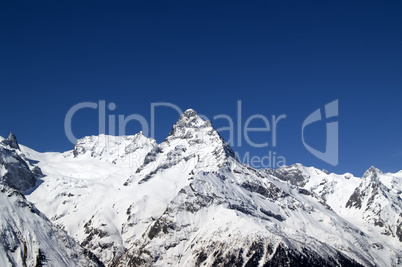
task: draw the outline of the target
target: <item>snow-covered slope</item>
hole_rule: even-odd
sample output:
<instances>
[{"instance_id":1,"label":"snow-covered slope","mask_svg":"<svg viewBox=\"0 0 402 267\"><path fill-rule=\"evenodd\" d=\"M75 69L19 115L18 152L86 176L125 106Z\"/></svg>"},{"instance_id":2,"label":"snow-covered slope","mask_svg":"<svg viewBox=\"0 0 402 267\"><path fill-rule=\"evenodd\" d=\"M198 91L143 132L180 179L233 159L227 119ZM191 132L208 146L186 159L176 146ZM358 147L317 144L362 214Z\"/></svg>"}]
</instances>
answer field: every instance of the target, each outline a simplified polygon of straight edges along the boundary
<instances>
[{"instance_id":1,"label":"snow-covered slope","mask_svg":"<svg viewBox=\"0 0 402 267\"><path fill-rule=\"evenodd\" d=\"M37 178L42 176L40 168L34 165L38 162L27 159L22 152L14 134L10 133L8 139L0 138L0 212L1 216L0 221L0 266L77 266L104 266L90 251L83 248L72 238L64 231L58 228L43 214L31 203L24 197L20 190L26 190L36 186Z\"/></svg>"},{"instance_id":2,"label":"snow-covered slope","mask_svg":"<svg viewBox=\"0 0 402 267\"><path fill-rule=\"evenodd\" d=\"M20 192L5 185L0 185L0 212L1 216L0 221L0 266L103 266L92 253L84 249L77 244L75 240L68 236L66 232L56 227L40 212L29 202L25 198Z\"/></svg>"},{"instance_id":3,"label":"snow-covered slope","mask_svg":"<svg viewBox=\"0 0 402 267\"><path fill-rule=\"evenodd\" d=\"M280 262L292 266L301 262L308 266L329 265L342 265L346 266L373 265L389 266L398 264L395 259L401 252L383 243L381 250L376 249L372 240L358 229L334 213L313 196L301 194L297 188L292 188L272 179L262 179L255 175L254 171L238 165L234 162L229 162L227 166L216 172L201 172L191 178L189 185L184 187L170 203L162 215L153 222L150 226L117 263L118 265L164 266L177 263L181 266L197 266L203 262L212 267L221 264L228 266L235 266L266 264L275 266Z\"/></svg>"},{"instance_id":4,"label":"snow-covered slope","mask_svg":"<svg viewBox=\"0 0 402 267\"><path fill-rule=\"evenodd\" d=\"M383 174L376 194L372 189L367 177L357 178L350 174L338 175L297 164L274 170L255 170L238 162L233 152L209 122L203 121L194 110L187 110L173 127L168 137L160 144L139 134L133 136L117 137L103 135L81 138L73 150L62 153L38 153L20 144L20 150L29 162L35 162L45 175L38 178L37 186L25 192L26 197L31 201L56 224L63 228L84 247L91 251L108 266L164 266L168 265L181 266L218 265L233 266L291 266L295 264L302 266L396 266L401 264L400 218L401 198L401 174ZM374 225L380 219L384 222L383 226ZM362 207L358 207L356 199L361 199ZM384 229L391 229L389 234L384 234Z\"/></svg>"},{"instance_id":5,"label":"snow-covered slope","mask_svg":"<svg viewBox=\"0 0 402 267\"><path fill-rule=\"evenodd\" d=\"M355 189L353 193L348 200L346 204L345 217L353 218L361 223L367 231L379 233L383 235L388 236L392 239L396 239L402 243L402 203L401 199L402 195L402 173L395 174L387 173L386 174L375 168L371 167L363 176L360 183Z\"/></svg>"},{"instance_id":6,"label":"snow-covered slope","mask_svg":"<svg viewBox=\"0 0 402 267\"><path fill-rule=\"evenodd\" d=\"M311 167L306 167L300 164L296 164L289 166L283 166L277 169L263 169L258 171L264 176L270 175L297 187L299 188L301 192L308 193L313 193L327 204L337 213L338 213L345 209L346 204L349 198L352 194L354 190L359 184L361 179L352 175L353 174L348 173L341 175L331 173Z\"/></svg>"},{"instance_id":7,"label":"snow-covered slope","mask_svg":"<svg viewBox=\"0 0 402 267\"><path fill-rule=\"evenodd\" d=\"M267 169L259 171L265 174L271 174L278 178L291 184L296 185L303 190L307 190L313 193L322 199L339 215L361 229L372 234L377 239L381 239L398 247L401 245L402 239L402 172L385 174L376 168L372 167L366 171L362 178L355 177L349 173L339 175L332 173L328 174L313 167L306 167L299 164L289 166L284 166L276 170Z\"/></svg>"},{"instance_id":8,"label":"snow-covered slope","mask_svg":"<svg viewBox=\"0 0 402 267\"><path fill-rule=\"evenodd\" d=\"M28 199L34 202L53 222L62 227L83 246L91 250L104 262L108 264L123 253L127 245L124 236L123 227L127 219L127 211L132 204L143 205L148 208L145 212L145 218L154 215L151 206L158 210L158 203L164 203L170 194L165 194L165 188L149 188L144 190L160 190L159 194L161 199L154 199L145 203L143 188L131 189L123 185L129 178L135 175L138 166L142 164L144 158L155 146L155 141L147 138L140 133L134 136L117 137L111 136L88 137L78 140L74 150L63 153L38 153L21 145L21 149L27 157L36 159L43 172L46 176L40 179L40 185L34 190L29 190L25 192Z\"/></svg>"},{"instance_id":9,"label":"snow-covered slope","mask_svg":"<svg viewBox=\"0 0 402 267\"><path fill-rule=\"evenodd\" d=\"M98 159L116 164L117 163L136 164L139 158L143 158L146 153L157 145L155 140L145 137L141 132L132 136L109 136L105 135L93 136L89 136L78 140L73 151L74 157L79 157L80 159L87 158L98 158ZM130 167L136 167L135 165Z\"/></svg>"}]
</instances>

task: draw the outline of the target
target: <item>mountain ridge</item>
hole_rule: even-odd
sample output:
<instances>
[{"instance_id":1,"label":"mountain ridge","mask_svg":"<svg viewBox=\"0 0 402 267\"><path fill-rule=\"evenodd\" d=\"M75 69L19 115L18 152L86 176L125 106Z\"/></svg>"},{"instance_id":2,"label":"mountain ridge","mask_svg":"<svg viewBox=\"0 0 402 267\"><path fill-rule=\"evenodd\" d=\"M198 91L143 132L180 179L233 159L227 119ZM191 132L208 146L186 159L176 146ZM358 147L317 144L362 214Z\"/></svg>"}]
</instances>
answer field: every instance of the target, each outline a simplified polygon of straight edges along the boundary
<instances>
[{"instance_id":1,"label":"mountain ridge","mask_svg":"<svg viewBox=\"0 0 402 267\"><path fill-rule=\"evenodd\" d=\"M383 173L371 167L364 178L358 178L349 173L340 175L297 164L276 169L254 169L237 161L232 150L210 123L201 119L194 110L188 110L180 116L165 140L159 144L139 133L133 136L115 137L105 135L80 138L73 150L62 153L39 153L20 144L21 153L44 172L34 189L26 193L26 197L35 204L55 224L64 229L85 248L95 254L106 265L113 266L162 265L177 264L183 266L208 265L270 266L280 261L286 266L297 263L313 266L325 265L332 266L373 266L377 265L398 266L402 263L400 244L401 173ZM378 193L373 193L373 178L376 182ZM362 207L358 207L354 199L361 199Z\"/></svg>"}]
</instances>

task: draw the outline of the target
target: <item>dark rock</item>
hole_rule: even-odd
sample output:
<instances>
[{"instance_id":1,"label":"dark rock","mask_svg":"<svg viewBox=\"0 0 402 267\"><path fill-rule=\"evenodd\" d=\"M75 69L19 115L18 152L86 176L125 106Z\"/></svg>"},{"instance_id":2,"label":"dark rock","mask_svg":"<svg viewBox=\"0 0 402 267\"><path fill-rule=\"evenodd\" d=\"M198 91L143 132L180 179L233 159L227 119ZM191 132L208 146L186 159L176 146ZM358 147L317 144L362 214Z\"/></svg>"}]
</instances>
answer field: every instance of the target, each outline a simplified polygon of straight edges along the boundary
<instances>
[{"instance_id":1,"label":"dark rock","mask_svg":"<svg viewBox=\"0 0 402 267\"><path fill-rule=\"evenodd\" d=\"M362 206L362 198L360 193L360 189L358 188L356 188L354 192L349 199L346 204L346 208L349 208L354 207L358 209L360 209Z\"/></svg>"},{"instance_id":2,"label":"dark rock","mask_svg":"<svg viewBox=\"0 0 402 267\"><path fill-rule=\"evenodd\" d=\"M34 173L30 170L28 164L17 154L15 150L11 150L4 147L0 146L0 165L7 171L0 178L0 182L18 190L23 191L33 187L36 183L36 177Z\"/></svg>"},{"instance_id":3,"label":"dark rock","mask_svg":"<svg viewBox=\"0 0 402 267\"><path fill-rule=\"evenodd\" d=\"M8 137L8 138L3 141L3 144L8 145L10 148L17 149L19 150L20 148L18 143L17 140L16 136L15 136L11 131Z\"/></svg>"},{"instance_id":4,"label":"dark rock","mask_svg":"<svg viewBox=\"0 0 402 267\"><path fill-rule=\"evenodd\" d=\"M290 166L284 166L278 169L269 169L263 170L267 173L279 179L284 181L288 181L293 185L300 186L298 187L303 187L307 182L309 178L309 177L305 176L304 174L299 168L297 164Z\"/></svg>"}]
</instances>

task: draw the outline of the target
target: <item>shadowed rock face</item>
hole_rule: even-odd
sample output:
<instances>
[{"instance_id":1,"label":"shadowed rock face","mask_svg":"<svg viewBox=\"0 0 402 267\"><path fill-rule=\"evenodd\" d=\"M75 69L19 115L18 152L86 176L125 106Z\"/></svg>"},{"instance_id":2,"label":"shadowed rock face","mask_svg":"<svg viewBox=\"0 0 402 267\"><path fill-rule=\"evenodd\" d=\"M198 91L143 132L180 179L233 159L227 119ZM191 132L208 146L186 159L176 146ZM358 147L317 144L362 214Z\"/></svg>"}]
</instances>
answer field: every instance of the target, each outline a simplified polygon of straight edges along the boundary
<instances>
[{"instance_id":1,"label":"shadowed rock face","mask_svg":"<svg viewBox=\"0 0 402 267\"><path fill-rule=\"evenodd\" d=\"M2 141L3 145L8 146L13 149L17 149L19 150L20 148L15 135L11 132L10 133L7 139L6 139Z\"/></svg>"},{"instance_id":2,"label":"shadowed rock face","mask_svg":"<svg viewBox=\"0 0 402 267\"><path fill-rule=\"evenodd\" d=\"M285 166L281 167L278 169L268 169L264 170L266 173L274 176L284 181L289 181L291 184L302 187L305 185L309 178L301 169L301 166L295 164L291 166Z\"/></svg>"},{"instance_id":3,"label":"shadowed rock face","mask_svg":"<svg viewBox=\"0 0 402 267\"><path fill-rule=\"evenodd\" d=\"M29 189L35 186L36 182L36 178L43 175L40 168L38 166L34 166L32 170L30 169L29 164L25 157L21 152L16 136L10 131L8 138L1 141L0 144L0 183L8 186L15 189L22 191Z\"/></svg>"},{"instance_id":4,"label":"shadowed rock face","mask_svg":"<svg viewBox=\"0 0 402 267\"><path fill-rule=\"evenodd\" d=\"M30 169L27 163L19 156L15 150L11 150L4 147L0 146L0 182L18 190L23 191L33 187L36 183L36 178L34 173Z\"/></svg>"}]
</instances>

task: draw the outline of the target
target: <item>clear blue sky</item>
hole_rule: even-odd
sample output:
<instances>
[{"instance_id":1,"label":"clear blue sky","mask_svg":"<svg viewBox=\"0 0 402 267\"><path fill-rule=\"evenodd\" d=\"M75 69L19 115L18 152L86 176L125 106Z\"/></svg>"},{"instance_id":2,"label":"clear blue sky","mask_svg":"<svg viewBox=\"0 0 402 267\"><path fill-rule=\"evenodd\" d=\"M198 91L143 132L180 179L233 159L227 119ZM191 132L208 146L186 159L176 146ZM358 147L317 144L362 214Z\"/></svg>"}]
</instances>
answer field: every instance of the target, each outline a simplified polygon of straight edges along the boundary
<instances>
[{"instance_id":1,"label":"clear blue sky","mask_svg":"<svg viewBox=\"0 0 402 267\"><path fill-rule=\"evenodd\" d=\"M255 148L246 145L233 147L238 153L262 156L272 151L285 157L287 165L297 162L340 173L348 171L360 176L371 164L385 171L398 171L402 168L402 5L400 1L165 1L144 1L140 3L91 1L32 1L26 2L2 1L0 5L0 64L1 112L0 135L7 136L10 130L14 132L21 143L40 151L64 151L74 148L64 134L64 118L70 107L80 102L105 100L116 104L116 109L107 113L128 115L137 113L149 119L151 103L160 101L174 103L184 110L190 108L210 117L224 113L235 118L237 101L241 99L244 118L257 113L267 116L284 114L288 117L279 123L277 147ZM335 99L339 99L339 165L334 167L316 158L305 149L301 140L301 124L310 113ZM74 117L73 129L77 137L98 133L97 111L87 110ZM156 138L159 143L169 134L172 124L179 118L176 112L167 108L157 109ZM312 146L323 149L325 145L325 121L309 129L307 140ZM271 133L252 133L254 142L271 141ZM127 132L134 134L140 130L140 125L134 122L128 125ZM224 120L212 121L216 128L228 126ZM222 132L223 138L228 139L228 133Z\"/></svg>"}]
</instances>

